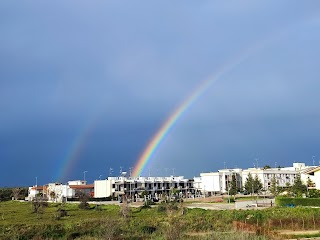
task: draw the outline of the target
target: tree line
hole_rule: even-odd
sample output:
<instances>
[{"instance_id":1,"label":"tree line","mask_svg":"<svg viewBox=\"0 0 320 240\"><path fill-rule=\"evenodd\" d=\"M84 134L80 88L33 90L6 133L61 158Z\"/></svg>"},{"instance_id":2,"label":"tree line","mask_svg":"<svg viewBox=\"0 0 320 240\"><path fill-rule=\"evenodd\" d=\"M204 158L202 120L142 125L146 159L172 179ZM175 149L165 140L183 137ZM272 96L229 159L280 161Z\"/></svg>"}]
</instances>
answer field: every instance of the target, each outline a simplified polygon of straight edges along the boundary
<instances>
[{"instance_id":1,"label":"tree line","mask_svg":"<svg viewBox=\"0 0 320 240\"><path fill-rule=\"evenodd\" d=\"M28 196L28 188L24 187L17 187L15 188L0 188L0 201L7 201L12 199L12 198L16 200L23 199Z\"/></svg>"}]
</instances>

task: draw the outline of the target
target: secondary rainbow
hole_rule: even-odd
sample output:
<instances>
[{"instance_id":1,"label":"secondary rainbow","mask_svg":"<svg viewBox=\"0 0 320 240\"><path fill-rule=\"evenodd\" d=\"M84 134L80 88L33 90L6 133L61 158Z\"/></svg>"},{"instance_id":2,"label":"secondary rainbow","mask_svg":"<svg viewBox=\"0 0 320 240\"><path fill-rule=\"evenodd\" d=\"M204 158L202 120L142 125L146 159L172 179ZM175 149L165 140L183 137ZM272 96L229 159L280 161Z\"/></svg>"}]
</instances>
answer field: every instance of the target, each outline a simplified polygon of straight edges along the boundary
<instances>
[{"instance_id":1,"label":"secondary rainbow","mask_svg":"<svg viewBox=\"0 0 320 240\"><path fill-rule=\"evenodd\" d=\"M60 166L57 173L56 179L58 182L62 182L68 179L71 174L72 176L72 172L84 149L87 144L87 142L90 138L89 136L95 128L98 122L98 115L92 115L94 116L85 121L83 126L80 129L73 139L72 143L68 149L60 164Z\"/></svg>"}]
</instances>

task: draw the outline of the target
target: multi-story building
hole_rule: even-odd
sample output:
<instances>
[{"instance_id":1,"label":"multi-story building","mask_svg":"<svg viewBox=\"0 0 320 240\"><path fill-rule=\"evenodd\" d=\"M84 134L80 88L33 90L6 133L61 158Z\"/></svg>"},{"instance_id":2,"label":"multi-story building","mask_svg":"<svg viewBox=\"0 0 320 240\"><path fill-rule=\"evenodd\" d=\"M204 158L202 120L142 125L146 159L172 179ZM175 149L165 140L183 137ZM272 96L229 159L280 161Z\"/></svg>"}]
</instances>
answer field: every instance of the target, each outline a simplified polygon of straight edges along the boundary
<instances>
[{"instance_id":1,"label":"multi-story building","mask_svg":"<svg viewBox=\"0 0 320 240\"><path fill-rule=\"evenodd\" d=\"M263 186L263 189L267 190L271 185L272 178L275 177L277 181L277 186L284 187L288 185L292 185L297 175L300 174L302 181L306 184L308 177L311 181L315 182L315 175L317 175L316 171L320 171L320 166L318 169L314 166L307 166L303 163L294 163L292 167L274 168L253 168L243 169L223 169L216 172L200 173L200 177L194 178L195 185L194 186L196 191L199 191L203 194L210 195L218 193L227 193L229 188L229 187L233 174L236 178L237 184L239 188L243 188L246 181L250 172L253 178L256 176L259 178ZM320 187L320 179L319 181L319 189ZM313 169L315 171L310 171Z\"/></svg>"},{"instance_id":2,"label":"multi-story building","mask_svg":"<svg viewBox=\"0 0 320 240\"><path fill-rule=\"evenodd\" d=\"M194 193L193 184L193 180L186 179L182 176L158 177L128 177L123 176L119 177L109 177L105 180L96 180L94 183L94 195L96 198L111 197L115 197L124 195L134 197L140 196L142 192L153 197L160 197L164 195L168 196L173 189L181 195L185 196L189 194Z\"/></svg>"}]
</instances>

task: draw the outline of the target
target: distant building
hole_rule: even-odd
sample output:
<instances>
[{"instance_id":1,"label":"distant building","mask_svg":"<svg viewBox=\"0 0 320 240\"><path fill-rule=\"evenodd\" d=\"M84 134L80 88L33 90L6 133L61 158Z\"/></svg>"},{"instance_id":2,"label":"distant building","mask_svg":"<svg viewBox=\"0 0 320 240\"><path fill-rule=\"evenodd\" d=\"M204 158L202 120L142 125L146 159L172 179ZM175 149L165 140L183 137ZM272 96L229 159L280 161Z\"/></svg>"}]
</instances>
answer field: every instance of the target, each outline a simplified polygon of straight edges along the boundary
<instances>
[{"instance_id":1,"label":"distant building","mask_svg":"<svg viewBox=\"0 0 320 240\"><path fill-rule=\"evenodd\" d=\"M43 186L39 187L30 187L29 189L28 200L32 200L38 195L45 199L49 201L56 202L60 202L65 201L69 198L73 198L76 197L77 193L80 192L84 193L89 196L93 197L94 189L94 185L92 184L86 185L86 181L76 180L74 181L69 181L66 185L59 183L49 183Z\"/></svg>"}]
</instances>

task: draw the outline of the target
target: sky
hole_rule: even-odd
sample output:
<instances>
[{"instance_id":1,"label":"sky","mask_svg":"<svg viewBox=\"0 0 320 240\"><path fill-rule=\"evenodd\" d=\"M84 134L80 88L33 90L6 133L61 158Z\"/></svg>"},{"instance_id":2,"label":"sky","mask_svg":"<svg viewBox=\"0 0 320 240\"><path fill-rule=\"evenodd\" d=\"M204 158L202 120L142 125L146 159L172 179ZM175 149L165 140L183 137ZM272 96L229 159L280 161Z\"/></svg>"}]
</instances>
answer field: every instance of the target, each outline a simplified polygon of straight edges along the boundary
<instances>
[{"instance_id":1,"label":"sky","mask_svg":"<svg viewBox=\"0 0 320 240\"><path fill-rule=\"evenodd\" d=\"M95 0L19 1L0 1L0 159L1 163L0 186L26 186L85 178L89 182L120 174L120 170L130 172L130 168L134 167L149 142L166 120L204 81L223 69L227 69L181 116L163 140L144 169L142 176L180 175L191 178L205 172L234 167L245 168L257 166L291 166L293 162L304 162L309 165L320 164L320 106L320 65L320 1L118 1Z\"/></svg>"}]
</instances>

